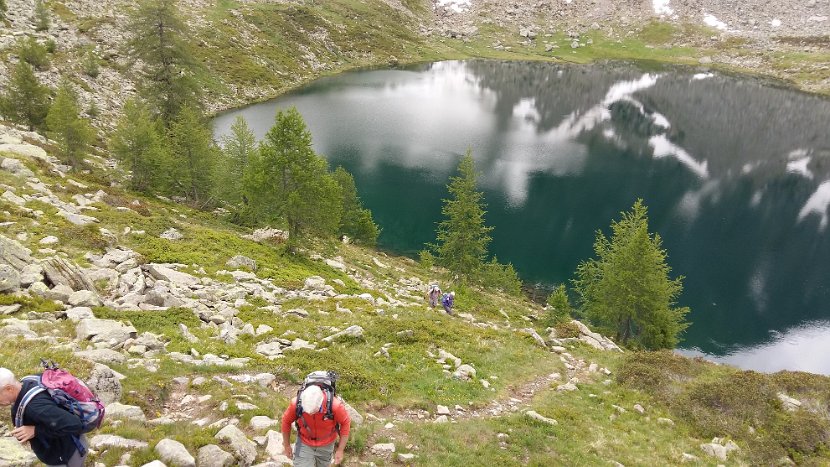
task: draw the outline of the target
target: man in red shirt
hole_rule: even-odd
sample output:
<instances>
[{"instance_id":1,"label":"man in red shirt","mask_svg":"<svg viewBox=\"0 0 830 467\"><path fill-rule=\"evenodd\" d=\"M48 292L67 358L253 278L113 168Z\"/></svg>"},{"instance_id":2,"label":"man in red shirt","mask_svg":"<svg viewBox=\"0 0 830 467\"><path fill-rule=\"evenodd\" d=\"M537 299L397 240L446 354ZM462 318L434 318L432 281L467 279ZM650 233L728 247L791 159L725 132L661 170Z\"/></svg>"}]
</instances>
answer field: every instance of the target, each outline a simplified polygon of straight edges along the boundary
<instances>
[{"instance_id":1,"label":"man in red shirt","mask_svg":"<svg viewBox=\"0 0 830 467\"><path fill-rule=\"evenodd\" d=\"M287 457L294 460L294 467L328 467L332 462L332 453L334 456L334 465L340 465L343 459L345 446L348 441L351 421L343 403L339 398L333 396L332 407L333 419L326 419L327 406L328 402L326 393L319 387L315 385L310 385L300 394L301 404L303 411L299 419L296 413L297 397L293 398L283 415L281 429L283 437L284 450ZM298 436L293 454L290 445L291 427L296 421ZM339 441L335 452L335 443L339 436Z\"/></svg>"}]
</instances>

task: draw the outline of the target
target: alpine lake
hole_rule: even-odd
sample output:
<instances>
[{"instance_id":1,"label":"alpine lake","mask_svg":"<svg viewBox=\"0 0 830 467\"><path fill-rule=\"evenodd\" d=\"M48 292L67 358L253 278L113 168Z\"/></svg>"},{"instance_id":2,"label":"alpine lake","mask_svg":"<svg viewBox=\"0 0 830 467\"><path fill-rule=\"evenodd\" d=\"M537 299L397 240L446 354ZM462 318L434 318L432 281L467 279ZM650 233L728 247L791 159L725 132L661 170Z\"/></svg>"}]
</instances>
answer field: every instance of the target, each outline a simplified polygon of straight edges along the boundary
<instances>
[{"instance_id":1,"label":"alpine lake","mask_svg":"<svg viewBox=\"0 0 830 467\"><path fill-rule=\"evenodd\" d=\"M714 73L696 69L640 64L565 65L535 62L449 61L398 69L358 71L320 79L281 98L219 114L214 121L215 137L227 135L235 118L241 114L259 139L273 124L276 111L295 106L306 120L316 152L352 173L362 200L382 229L378 247L414 258L434 236L448 182L467 149L472 151L487 205L486 223L494 227L490 250L502 263L511 262L525 282L549 285L570 281L579 262L592 257L596 231L610 232L610 225L640 197L648 207L650 230L661 236L673 277L684 275L684 291L677 304L692 308L679 352L760 371L799 370L830 375L830 158L830 99L803 93L755 78Z\"/></svg>"}]
</instances>

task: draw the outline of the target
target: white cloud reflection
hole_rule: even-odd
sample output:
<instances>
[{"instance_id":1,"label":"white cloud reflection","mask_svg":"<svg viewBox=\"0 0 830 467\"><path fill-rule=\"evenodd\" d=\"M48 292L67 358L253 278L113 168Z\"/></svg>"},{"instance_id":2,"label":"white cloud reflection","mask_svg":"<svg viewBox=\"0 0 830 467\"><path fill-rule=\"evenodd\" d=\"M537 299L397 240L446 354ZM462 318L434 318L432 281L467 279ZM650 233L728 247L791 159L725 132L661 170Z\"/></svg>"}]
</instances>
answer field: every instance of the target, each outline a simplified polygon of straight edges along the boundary
<instances>
[{"instance_id":1,"label":"white cloud reflection","mask_svg":"<svg viewBox=\"0 0 830 467\"><path fill-rule=\"evenodd\" d=\"M687 349L678 349L678 353L688 356L704 358L710 360L735 366L744 369L749 369L764 372L775 372L783 370L802 371L830 375L830 361L827 357L830 353L830 322L824 321L804 323L783 333L773 332L769 342L746 348L720 356L706 353L697 348Z\"/></svg>"},{"instance_id":2,"label":"white cloud reflection","mask_svg":"<svg viewBox=\"0 0 830 467\"><path fill-rule=\"evenodd\" d=\"M808 215L815 214L820 217L820 223L819 228L822 232L828 226L828 207L830 207L830 179L819 185L815 192L808 199L798 214L798 222L804 220Z\"/></svg>"}]
</instances>

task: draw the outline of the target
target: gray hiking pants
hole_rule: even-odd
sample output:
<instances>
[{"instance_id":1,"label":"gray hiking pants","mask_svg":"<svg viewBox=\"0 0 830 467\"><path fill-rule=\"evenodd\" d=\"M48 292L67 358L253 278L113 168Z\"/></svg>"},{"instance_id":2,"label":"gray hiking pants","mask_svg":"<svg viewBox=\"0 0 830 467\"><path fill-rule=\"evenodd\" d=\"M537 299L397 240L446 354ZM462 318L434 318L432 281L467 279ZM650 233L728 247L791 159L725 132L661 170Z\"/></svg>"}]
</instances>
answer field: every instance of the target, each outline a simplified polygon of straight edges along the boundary
<instances>
[{"instance_id":1,"label":"gray hiking pants","mask_svg":"<svg viewBox=\"0 0 830 467\"><path fill-rule=\"evenodd\" d=\"M331 463L335 447L336 441L324 446L314 447L306 445L298 438L295 444L293 463L294 467L329 467Z\"/></svg>"},{"instance_id":2,"label":"gray hiking pants","mask_svg":"<svg viewBox=\"0 0 830 467\"><path fill-rule=\"evenodd\" d=\"M72 457L68 461L66 464L49 465L46 467L84 467L85 456L81 458L80 452L76 450ZM81 436L81 443L86 447L88 447L88 443L85 436Z\"/></svg>"}]
</instances>

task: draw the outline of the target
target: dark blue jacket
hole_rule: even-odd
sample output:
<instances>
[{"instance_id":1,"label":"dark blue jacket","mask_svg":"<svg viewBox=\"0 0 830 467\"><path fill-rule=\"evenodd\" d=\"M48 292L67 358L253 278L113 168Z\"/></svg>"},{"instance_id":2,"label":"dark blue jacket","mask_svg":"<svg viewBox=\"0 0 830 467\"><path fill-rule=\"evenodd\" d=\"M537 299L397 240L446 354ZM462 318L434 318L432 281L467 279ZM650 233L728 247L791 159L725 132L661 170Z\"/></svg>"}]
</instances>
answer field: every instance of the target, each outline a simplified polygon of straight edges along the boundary
<instances>
[{"instance_id":1,"label":"dark blue jacket","mask_svg":"<svg viewBox=\"0 0 830 467\"><path fill-rule=\"evenodd\" d=\"M47 392L41 392L30 401L23 414L23 425L35 425L35 437L29 442L32 450L41 462L50 465L66 464L77 450L71 435L81 435L82 425L80 418L58 406L52 399ZM13 421L19 405L27 391L37 384L30 381L24 381L19 396L11 408L11 416Z\"/></svg>"}]
</instances>

